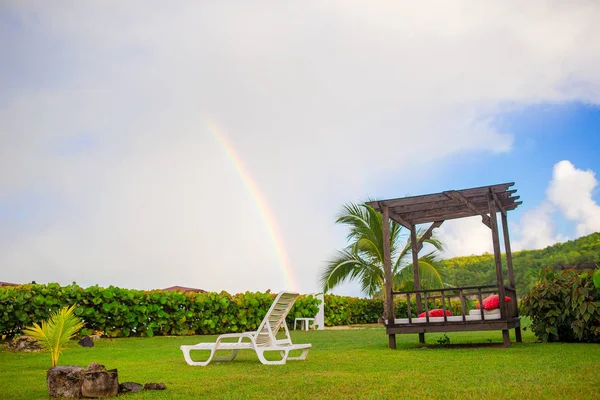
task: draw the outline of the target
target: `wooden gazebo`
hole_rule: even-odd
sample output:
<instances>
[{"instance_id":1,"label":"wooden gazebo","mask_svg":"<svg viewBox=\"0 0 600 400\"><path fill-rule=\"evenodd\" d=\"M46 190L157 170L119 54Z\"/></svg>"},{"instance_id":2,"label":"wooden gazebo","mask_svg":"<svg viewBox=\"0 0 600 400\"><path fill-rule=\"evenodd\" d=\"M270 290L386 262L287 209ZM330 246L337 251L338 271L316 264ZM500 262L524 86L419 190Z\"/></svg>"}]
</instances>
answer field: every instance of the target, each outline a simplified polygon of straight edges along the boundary
<instances>
[{"instance_id":1,"label":"wooden gazebo","mask_svg":"<svg viewBox=\"0 0 600 400\"><path fill-rule=\"evenodd\" d=\"M517 190L508 190L515 183L506 183L495 185L459 190L453 190L432 194L367 202L366 203L383 214L384 264L388 314L386 322L386 332L389 337L389 348L396 349L396 334L418 333L420 342L425 343L425 332L443 332L489 330L502 330L504 346L510 346L509 330L514 328L517 342L521 342L520 321L518 311L507 218L507 212L522 204L514 194ZM389 244L389 218L395 221L410 231L412 250L413 265L418 265L419 253L423 246L423 241L431 237L434 229L439 227L446 220L468 217L481 216L483 224L490 228L493 246L497 283L492 285L422 290L418 268L414 268L414 284L415 290L402 292L394 291L392 284L391 258ZM466 306L469 298L476 298L482 305L482 295L492 293L498 294L500 313L492 317L481 311L471 315L467 314ZM440 298L444 313L443 318L416 318L415 313L427 312L431 300L439 302ZM504 240L508 278L508 286L504 283L497 216L497 212L501 213L502 228ZM407 299L408 319L395 319L394 310L394 296ZM459 298L463 315L450 317L446 316L446 301L450 302L450 298ZM424 235L417 237L417 225L431 223ZM411 301L416 302L416 310L411 310ZM505 299L507 295L514 300L507 303Z\"/></svg>"}]
</instances>

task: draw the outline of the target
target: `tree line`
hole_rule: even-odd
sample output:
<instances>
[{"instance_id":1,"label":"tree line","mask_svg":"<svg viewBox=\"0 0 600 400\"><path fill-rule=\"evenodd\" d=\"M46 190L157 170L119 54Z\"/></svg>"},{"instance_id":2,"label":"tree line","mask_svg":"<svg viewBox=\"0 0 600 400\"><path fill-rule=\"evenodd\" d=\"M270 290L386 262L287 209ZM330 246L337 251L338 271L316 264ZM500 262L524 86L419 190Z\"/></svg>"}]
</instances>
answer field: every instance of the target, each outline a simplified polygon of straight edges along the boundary
<instances>
[{"instance_id":1,"label":"tree line","mask_svg":"<svg viewBox=\"0 0 600 400\"><path fill-rule=\"evenodd\" d=\"M518 295L527 294L545 267L552 267L590 263L600 263L600 232L596 232L571 241L555 244L539 250L525 250L513 252L513 267ZM443 276L445 284L451 286L466 286L488 284L494 284L496 280L493 254L486 253L482 255L461 256L438 261L439 269ZM506 273L506 261L504 253L502 257L503 267Z\"/></svg>"}]
</instances>

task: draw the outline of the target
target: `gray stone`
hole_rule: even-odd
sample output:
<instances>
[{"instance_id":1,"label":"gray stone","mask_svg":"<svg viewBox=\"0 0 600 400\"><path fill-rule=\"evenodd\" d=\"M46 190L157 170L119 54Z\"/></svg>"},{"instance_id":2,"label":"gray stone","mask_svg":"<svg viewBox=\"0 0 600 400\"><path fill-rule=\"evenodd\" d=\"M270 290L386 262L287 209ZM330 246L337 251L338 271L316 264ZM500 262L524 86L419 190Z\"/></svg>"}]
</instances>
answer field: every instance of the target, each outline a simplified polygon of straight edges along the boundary
<instances>
[{"instance_id":1,"label":"gray stone","mask_svg":"<svg viewBox=\"0 0 600 400\"><path fill-rule=\"evenodd\" d=\"M119 385L119 392L122 393L126 393L130 392L133 393L138 392L143 390L144 388L141 384L133 382L124 382Z\"/></svg>"},{"instance_id":2,"label":"gray stone","mask_svg":"<svg viewBox=\"0 0 600 400\"><path fill-rule=\"evenodd\" d=\"M50 397L55 398L73 398L77 399L82 397L81 388L81 382L83 378L83 368L76 366L57 366L48 370L47 375L47 384Z\"/></svg>"},{"instance_id":3,"label":"gray stone","mask_svg":"<svg viewBox=\"0 0 600 400\"><path fill-rule=\"evenodd\" d=\"M144 389L147 390L164 390L166 389L166 385L162 382L160 383L147 383L144 385Z\"/></svg>"},{"instance_id":4,"label":"gray stone","mask_svg":"<svg viewBox=\"0 0 600 400\"><path fill-rule=\"evenodd\" d=\"M117 369L110 370L106 370L104 366L100 364L92 363L87 368L82 371L83 378L81 384L81 393L83 397L96 398L114 397L118 394L119 386Z\"/></svg>"},{"instance_id":5,"label":"gray stone","mask_svg":"<svg viewBox=\"0 0 600 400\"><path fill-rule=\"evenodd\" d=\"M92 338L88 336L83 337L78 343L81 346L90 348L94 347L94 342Z\"/></svg>"},{"instance_id":6,"label":"gray stone","mask_svg":"<svg viewBox=\"0 0 600 400\"><path fill-rule=\"evenodd\" d=\"M17 337L7 343L7 348L14 351L25 352L38 352L43 350L43 348L39 341L31 337L26 335L21 336Z\"/></svg>"}]
</instances>

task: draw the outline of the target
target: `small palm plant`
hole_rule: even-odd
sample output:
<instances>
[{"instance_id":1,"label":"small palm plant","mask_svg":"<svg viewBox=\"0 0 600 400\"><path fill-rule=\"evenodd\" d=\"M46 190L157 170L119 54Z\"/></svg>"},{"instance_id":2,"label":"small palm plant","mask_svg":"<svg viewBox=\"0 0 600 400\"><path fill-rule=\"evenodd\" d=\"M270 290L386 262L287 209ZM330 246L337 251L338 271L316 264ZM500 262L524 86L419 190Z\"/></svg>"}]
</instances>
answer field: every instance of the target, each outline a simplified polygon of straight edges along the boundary
<instances>
[{"instance_id":1,"label":"small palm plant","mask_svg":"<svg viewBox=\"0 0 600 400\"><path fill-rule=\"evenodd\" d=\"M36 323L31 327L24 329L23 333L30 336L39 341L44 348L50 352L53 367L57 366L59 357L69 340L73 338L84 325L78 317L73 313L76 306L74 305L69 308L65 307L52 313L47 321L43 321L41 326Z\"/></svg>"}]
</instances>

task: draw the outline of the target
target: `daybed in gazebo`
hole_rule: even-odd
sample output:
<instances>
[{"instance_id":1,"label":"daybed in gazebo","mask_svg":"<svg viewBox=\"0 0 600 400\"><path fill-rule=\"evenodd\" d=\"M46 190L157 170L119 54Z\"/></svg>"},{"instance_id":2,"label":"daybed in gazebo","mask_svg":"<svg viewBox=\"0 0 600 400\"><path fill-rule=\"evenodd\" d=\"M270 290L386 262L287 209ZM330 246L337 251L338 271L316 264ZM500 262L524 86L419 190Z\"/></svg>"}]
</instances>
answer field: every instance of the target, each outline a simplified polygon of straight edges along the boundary
<instances>
[{"instance_id":1,"label":"daybed in gazebo","mask_svg":"<svg viewBox=\"0 0 600 400\"><path fill-rule=\"evenodd\" d=\"M384 264L388 315L386 321L386 331L389 336L389 348L396 349L396 334L418 333L420 342L425 343L424 334L428 332L443 332L493 330L502 330L504 346L510 346L509 330L514 328L517 342L521 342L520 321L518 311L507 218L507 212L514 209L523 202L516 201L520 196L512 196L517 190L508 190L515 183L505 183L496 185L460 190L445 191L441 193L368 202L366 203L383 214ZM410 231L412 248L413 265L417 265L419 252L423 246L423 241L431 237L433 230L441 225L446 220L468 217L481 216L483 224L491 230L496 273L496 284L476 286L425 290L421 290L420 284L419 269L414 267L414 291L394 291L392 285L391 258L389 244L389 218L395 221ZM497 212L501 212L501 217L506 256L506 267L508 275L508 285L504 284L497 218ZM407 300L408 318L396 319L394 313L394 297ZM484 310L484 296L497 294L498 306L496 310ZM461 315L446 315L451 299L459 299L461 307ZM432 301L440 303L441 299L442 316L430 316L429 307ZM421 238L417 238L417 224L432 224ZM470 300L477 300L482 309L466 311ZM415 305L416 310L411 310L411 300ZM425 316L417 317L421 312L425 312Z\"/></svg>"}]
</instances>

